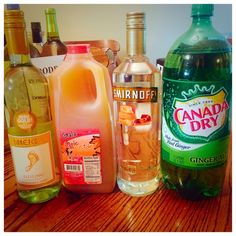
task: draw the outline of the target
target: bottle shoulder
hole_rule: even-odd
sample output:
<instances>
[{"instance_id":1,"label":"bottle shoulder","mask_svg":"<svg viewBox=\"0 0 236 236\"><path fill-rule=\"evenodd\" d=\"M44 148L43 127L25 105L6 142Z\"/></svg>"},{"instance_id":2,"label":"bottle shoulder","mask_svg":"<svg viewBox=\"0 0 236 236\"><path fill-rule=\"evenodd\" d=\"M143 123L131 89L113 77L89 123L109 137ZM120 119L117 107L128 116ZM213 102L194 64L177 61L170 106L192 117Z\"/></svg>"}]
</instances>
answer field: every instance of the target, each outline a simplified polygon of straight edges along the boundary
<instances>
[{"instance_id":1,"label":"bottle shoulder","mask_svg":"<svg viewBox=\"0 0 236 236\"><path fill-rule=\"evenodd\" d=\"M119 66L115 69L113 73L117 74L121 73L130 74L147 74L160 73L160 71L152 64L149 61L146 57L138 58L140 57L129 57L125 59L124 59Z\"/></svg>"},{"instance_id":2,"label":"bottle shoulder","mask_svg":"<svg viewBox=\"0 0 236 236\"><path fill-rule=\"evenodd\" d=\"M48 56L59 55L63 55L67 53L67 48L65 44L59 39L50 39L45 42L45 44L43 44L42 49L41 56Z\"/></svg>"},{"instance_id":3,"label":"bottle shoulder","mask_svg":"<svg viewBox=\"0 0 236 236\"><path fill-rule=\"evenodd\" d=\"M30 50L30 56L31 58L35 58L40 57L40 53L36 47L31 43L29 44Z\"/></svg>"},{"instance_id":4,"label":"bottle shoulder","mask_svg":"<svg viewBox=\"0 0 236 236\"><path fill-rule=\"evenodd\" d=\"M227 52L231 52L231 47L225 37L221 34L212 26L191 25L189 29L178 38L171 47L169 51L179 54L184 53L212 53L216 52L218 53L223 52L223 53Z\"/></svg>"},{"instance_id":5,"label":"bottle shoulder","mask_svg":"<svg viewBox=\"0 0 236 236\"><path fill-rule=\"evenodd\" d=\"M47 80L45 76L40 72L41 71L31 64L27 64L27 65L16 66L12 67L12 65L10 68L7 72L5 76L5 83L9 82L10 83L19 82L16 80L19 80L21 78L28 80L35 83L43 83L47 82Z\"/></svg>"}]
</instances>

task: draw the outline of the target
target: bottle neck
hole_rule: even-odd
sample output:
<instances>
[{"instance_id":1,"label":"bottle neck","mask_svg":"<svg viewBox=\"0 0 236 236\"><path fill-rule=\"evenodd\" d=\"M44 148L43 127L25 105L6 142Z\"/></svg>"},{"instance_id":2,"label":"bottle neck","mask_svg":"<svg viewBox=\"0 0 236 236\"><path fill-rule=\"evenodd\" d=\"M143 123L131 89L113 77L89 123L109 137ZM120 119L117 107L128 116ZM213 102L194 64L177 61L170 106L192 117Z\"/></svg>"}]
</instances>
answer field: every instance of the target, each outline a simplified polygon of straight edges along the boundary
<instances>
[{"instance_id":1,"label":"bottle neck","mask_svg":"<svg viewBox=\"0 0 236 236\"><path fill-rule=\"evenodd\" d=\"M201 16L193 16L192 25L194 27L212 27L212 25L211 16L203 16L199 15Z\"/></svg>"},{"instance_id":2,"label":"bottle neck","mask_svg":"<svg viewBox=\"0 0 236 236\"><path fill-rule=\"evenodd\" d=\"M56 18L56 14L48 13L46 13L46 19L47 35L47 39L48 41L56 39L59 39L59 34L57 22Z\"/></svg>"},{"instance_id":3,"label":"bottle neck","mask_svg":"<svg viewBox=\"0 0 236 236\"><path fill-rule=\"evenodd\" d=\"M23 27L6 27L5 30L6 39L8 51L9 56L11 65L16 66L16 65L29 64L30 62L29 50L29 46L27 38L27 34L25 28Z\"/></svg>"},{"instance_id":4,"label":"bottle neck","mask_svg":"<svg viewBox=\"0 0 236 236\"><path fill-rule=\"evenodd\" d=\"M126 34L126 42L127 54L129 57L138 56L142 56L144 55L146 51L145 46L145 30L143 29L127 29Z\"/></svg>"},{"instance_id":5,"label":"bottle neck","mask_svg":"<svg viewBox=\"0 0 236 236\"><path fill-rule=\"evenodd\" d=\"M36 43L41 44L42 43L42 39L41 32L40 31L32 30L32 39L33 43Z\"/></svg>"}]
</instances>

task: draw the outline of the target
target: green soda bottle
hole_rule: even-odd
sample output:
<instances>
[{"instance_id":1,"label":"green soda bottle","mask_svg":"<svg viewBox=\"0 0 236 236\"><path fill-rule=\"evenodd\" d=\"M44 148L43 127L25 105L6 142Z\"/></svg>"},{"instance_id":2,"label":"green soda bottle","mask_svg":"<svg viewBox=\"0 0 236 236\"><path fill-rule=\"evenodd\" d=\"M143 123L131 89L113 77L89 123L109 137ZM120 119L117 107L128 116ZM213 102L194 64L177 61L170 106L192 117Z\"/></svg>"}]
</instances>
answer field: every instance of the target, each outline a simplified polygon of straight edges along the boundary
<instances>
[{"instance_id":1,"label":"green soda bottle","mask_svg":"<svg viewBox=\"0 0 236 236\"><path fill-rule=\"evenodd\" d=\"M231 114L232 78L231 46L221 34L216 31L212 25L211 16L213 15L214 5L210 4L194 4L192 7L192 25L174 44L169 51L165 61L163 75L163 94L162 127L161 168L163 181L167 188L174 189L178 191L184 197L188 199L198 199L204 197L213 197L220 193L224 179L227 159L229 151L230 132L231 130L230 118Z\"/></svg>"}]
</instances>

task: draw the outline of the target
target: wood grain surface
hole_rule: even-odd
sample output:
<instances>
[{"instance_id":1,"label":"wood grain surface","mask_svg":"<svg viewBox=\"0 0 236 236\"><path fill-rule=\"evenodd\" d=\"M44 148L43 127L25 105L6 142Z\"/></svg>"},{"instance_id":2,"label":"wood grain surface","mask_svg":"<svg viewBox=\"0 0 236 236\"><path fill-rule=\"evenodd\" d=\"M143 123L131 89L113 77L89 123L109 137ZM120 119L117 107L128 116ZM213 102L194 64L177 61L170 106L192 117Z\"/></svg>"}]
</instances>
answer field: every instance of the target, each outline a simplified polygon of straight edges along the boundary
<instances>
[{"instance_id":1,"label":"wood grain surface","mask_svg":"<svg viewBox=\"0 0 236 236\"><path fill-rule=\"evenodd\" d=\"M219 197L197 201L190 201L182 199L175 191L165 189L161 182L159 188L154 194L144 197L139 198L126 195L121 192L116 188L114 192L109 194L86 194L76 195L68 191L63 188L58 197L48 202L41 204L32 205L22 202L18 197L16 190L16 186L11 155L9 151L6 150L4 160L4 232L14 232L18 231L25 232L47 232L51 231L58 232L70 232L74 231L81 232L142 232L146 231L151 232L224 232L232 232L232 179L231 175L232 171L232 160L231 155L228 161L226 175L223 190Z\"/></svg>"}]
</instances>

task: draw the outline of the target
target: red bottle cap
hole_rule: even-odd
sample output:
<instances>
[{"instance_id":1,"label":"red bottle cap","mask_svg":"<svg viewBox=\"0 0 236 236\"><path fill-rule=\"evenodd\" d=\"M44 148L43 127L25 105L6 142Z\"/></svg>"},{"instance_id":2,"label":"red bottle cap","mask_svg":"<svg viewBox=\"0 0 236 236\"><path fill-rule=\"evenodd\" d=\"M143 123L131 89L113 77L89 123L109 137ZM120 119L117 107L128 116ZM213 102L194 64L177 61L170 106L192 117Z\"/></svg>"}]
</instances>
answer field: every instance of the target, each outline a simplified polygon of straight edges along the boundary
<instances>
[{"instance_id":1,"label":"red bottle cap","mask_svg":"<svg viewBox=\"0 0 236 236\"><path fill-rule=\"evenodd\" d=\"M67 47L67 54L78 54L89 53L90 51L90 45L88 44L68 44Z\"/></svg>"}]
</instances>

